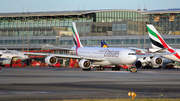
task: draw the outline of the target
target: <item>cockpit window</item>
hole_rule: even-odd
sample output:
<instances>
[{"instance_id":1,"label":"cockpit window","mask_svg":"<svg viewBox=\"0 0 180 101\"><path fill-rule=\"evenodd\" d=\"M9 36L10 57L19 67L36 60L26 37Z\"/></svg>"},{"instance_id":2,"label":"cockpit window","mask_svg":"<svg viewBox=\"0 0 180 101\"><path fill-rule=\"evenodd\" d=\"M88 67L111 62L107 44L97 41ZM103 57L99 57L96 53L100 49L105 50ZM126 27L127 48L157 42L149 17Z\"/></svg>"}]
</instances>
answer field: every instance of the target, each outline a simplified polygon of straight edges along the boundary
<instances>
[{"instance_id":1,"label":"cockpit window","mask_svg":"<svg viewBox=\"0 0 180 101\"><path fill-rule=\"evenodd\" d=\"M136 53L128 53L128 55L136 55Z\"/></svg>"}]
</instances>

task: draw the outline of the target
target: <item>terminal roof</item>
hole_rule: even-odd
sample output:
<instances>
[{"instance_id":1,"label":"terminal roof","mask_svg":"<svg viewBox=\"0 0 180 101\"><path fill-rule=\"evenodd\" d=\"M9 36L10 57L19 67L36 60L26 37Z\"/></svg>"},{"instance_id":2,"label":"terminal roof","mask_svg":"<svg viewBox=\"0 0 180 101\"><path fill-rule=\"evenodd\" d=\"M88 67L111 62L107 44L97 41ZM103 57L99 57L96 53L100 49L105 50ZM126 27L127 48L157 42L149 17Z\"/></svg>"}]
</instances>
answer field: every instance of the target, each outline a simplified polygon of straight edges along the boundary
<instances>
[{"instance_id":1,"label":"terminal roof","mask_svg":"<svg viewBox=\"0 0 180 101\"><path fill-rule=\"evenodd\" d=\"M55 11L41 12L26 12L12 13L0 13L0 17L20 17L35 16L61 16L76 15L80 15L92 13L102 12L115 11L130 11L137 12L137 10L128 10L118 9L112 10L112 9L110 10L86 10L72 11Z\"/></svg>"},{"instance_id":2,"label":"terminal roof","mask_svg":"<svg viewBox=\"0 0 180 101\"><path fill-rule=\"evenodd\" d=\"M175 8L171 9L165 9L153 10L143 11L140 13L147 14L153 14L166 13L180 13L180 8Z\"/></svg>"}]
</instances>

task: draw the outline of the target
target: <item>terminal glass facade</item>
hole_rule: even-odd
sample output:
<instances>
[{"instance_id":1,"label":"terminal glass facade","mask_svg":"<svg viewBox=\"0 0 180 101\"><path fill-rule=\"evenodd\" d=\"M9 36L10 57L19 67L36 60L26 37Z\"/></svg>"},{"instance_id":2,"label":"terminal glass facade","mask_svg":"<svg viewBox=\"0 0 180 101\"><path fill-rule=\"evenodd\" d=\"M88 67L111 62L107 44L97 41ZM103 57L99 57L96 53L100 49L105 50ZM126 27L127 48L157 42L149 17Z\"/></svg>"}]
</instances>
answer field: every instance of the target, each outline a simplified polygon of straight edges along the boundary
<instances>
[{"instance_id":1,"label":"terminal glass facade","mask_svg":"<svg viewBox=\"0 0 180 101\"><path fill-rule=\"evenodd\" d=\"M165 34L168 35L166 34L180 35L180 13L164 13L162 14L149 14L149 22L153 24L158 29L161 34Z\"/></svg>"},{"instance_id":2,"label":"terminal glass facade","mask_svg":"<svg viewBox=\"0 0 180 101\"><path fill-rule=\"evenodd\" d=\"M82 44L89 46L91 45L96 46L100 46L100 39L104 39L109 45L122 45L126 44L131 45L141 44L141 46L144 44L150 44L150 41L148 37L143 37L148 35L145 24L148 23L152 23L157 29L161 34L167 34L180 35L180 13L173 14L169 13L159 14L143 14L139 11L131 10L102 10L104 11L86 12L79 13L75 12L69 12L66 14L57 14L49 16L47 12L47 15L37 16L41 13L33 15L34 14L29 13L24 16L20 13L5 17L6 14L0 14L0 41L2 45L41 45L48 44L69 46L73 46L72 35L72 22L75 22L77 27L78 32L81 38ZM165 41L169 44L180 44L180 37L174 37L172 38L166 38ZM140 37L133 37L138 35Z\"/></svg>"},{"instance_id":3,"label":"terminal glass facade","mask_svg":"<svg viewBox=\"0 0 180 101\"><path fill-rule=\"evenodd\" d=\"M107 12L102 12L96 13L96 22L114 22L126 20L138 21L138 17L144 17L147 15L143 15L139 13L136 11L109 11Z\"/></svg>"}]
</instances>

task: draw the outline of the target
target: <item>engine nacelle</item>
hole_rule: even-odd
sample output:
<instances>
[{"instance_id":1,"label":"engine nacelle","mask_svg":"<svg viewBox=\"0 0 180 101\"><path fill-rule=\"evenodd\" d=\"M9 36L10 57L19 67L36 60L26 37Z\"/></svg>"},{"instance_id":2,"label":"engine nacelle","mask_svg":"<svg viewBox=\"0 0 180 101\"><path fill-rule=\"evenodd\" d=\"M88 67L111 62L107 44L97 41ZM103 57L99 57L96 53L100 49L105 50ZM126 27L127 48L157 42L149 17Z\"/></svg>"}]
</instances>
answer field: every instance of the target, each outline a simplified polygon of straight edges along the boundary
<instances>
[{"instance_id":1,"label":"engine nacelle","mask_svg":"<svg viewBox=\"0 0 180 101\"><path fill-rule=\"evenodd\" d=\"M159 66L163 64L163 59L160 57L153 57L151 61L152 65Z\"/></svg>"},{"instance_id":2,"label":"engine nacelle","mask_svg":"<svg viewBox=\"0 0 180 101\"><path fill-rule=\"evenodd\" d=\"M45 58L45 62L49 65L51 65L56 64L58 59L56 57L52 56L49 56Z\"/></svg>"},{"instance_id":3,"label":"engine nacelle","mask_svg":"<svg viewBox=\"0 0 180 101\"><path fill-rule=\"evenodd\" d=\"M11 60L5 58L1 58L0 61L0 65L10 64L11 62Z\"/></svg>"},{"instance_id":4,"label":"engine nacelle","mask_svg":"<svg viewBox=\"0 0 180 101\"><path fill-rule=\"evenodd\" d=\"M89 69L91 66L91 62L90 61L86 59L83 59L79 61L79 66L84 69Z\"/></svg>"},{"instance_id":5,"label":"engine nacelle","mask_svg":"<svg viewBox=\"0 0 180 101\"><path fill-rule=\"evenodd\" d=\"M141 61L138 60L134 63L132 64L136 66L136 68L141 68L142 66L142 65Z\"/></svg>"}]
</instances>

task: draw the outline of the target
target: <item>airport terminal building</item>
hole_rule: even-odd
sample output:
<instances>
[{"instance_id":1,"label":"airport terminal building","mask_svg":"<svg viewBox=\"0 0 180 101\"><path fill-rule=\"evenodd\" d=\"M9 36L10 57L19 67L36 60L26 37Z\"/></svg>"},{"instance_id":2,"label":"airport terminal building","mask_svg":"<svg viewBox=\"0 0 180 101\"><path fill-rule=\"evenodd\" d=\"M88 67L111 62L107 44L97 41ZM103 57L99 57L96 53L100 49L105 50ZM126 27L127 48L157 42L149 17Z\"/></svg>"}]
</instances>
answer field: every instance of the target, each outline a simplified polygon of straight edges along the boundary
<instances>
[{"instance_id":1,"label":"airport terminal building","mask_svg":"<svg viewBox=\"0 0 180 101\"><path fill-rule=\"evenodd\" d=\"M0 13L0 44L1 42L0 48L7 47L8 49L25 50L39 50L43 46L47 44L56 45L69 48L73 46L72 33L72 26L71 22L75 22L80 36L81 41L84 46L100 46L100 40L102 39L106 41L109 46L116 47L129 47L129 46L133 47L146 48L151 46L148 34L145 25L149 23L153 24L157 29L165 40L169 45L175 48L180 48L179 44L180 42L180 9L173 9L153 10L149 11L145 9L143 10L137 9L139 10L94 10L72 11L66 11L44 12L31 12L9 13Z\"/></svg>"}]
</instances>

